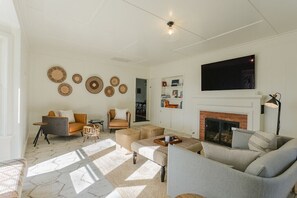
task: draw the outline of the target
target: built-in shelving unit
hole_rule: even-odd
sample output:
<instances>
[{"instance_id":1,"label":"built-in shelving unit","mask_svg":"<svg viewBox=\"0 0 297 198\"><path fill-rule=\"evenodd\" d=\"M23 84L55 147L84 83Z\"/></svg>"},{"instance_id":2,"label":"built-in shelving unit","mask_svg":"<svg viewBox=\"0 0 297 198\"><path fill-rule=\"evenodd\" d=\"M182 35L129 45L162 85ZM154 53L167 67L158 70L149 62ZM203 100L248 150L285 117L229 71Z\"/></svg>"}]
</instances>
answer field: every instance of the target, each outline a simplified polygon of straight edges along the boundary
<instances>
[{"instance_id":1,"label":"built-in shelving unit","mask_svg":"<svg viewBox=\"0 0 297 198\"><path fill-rule=\"evenodd\" d=\"M183 80L183 76L174 76L172 77L162 78L161 87L162 85L161 94L161 107L163 108L167 108L182 109L183 107L183 84L184 84Z\"/></svg>"}]
</instances>

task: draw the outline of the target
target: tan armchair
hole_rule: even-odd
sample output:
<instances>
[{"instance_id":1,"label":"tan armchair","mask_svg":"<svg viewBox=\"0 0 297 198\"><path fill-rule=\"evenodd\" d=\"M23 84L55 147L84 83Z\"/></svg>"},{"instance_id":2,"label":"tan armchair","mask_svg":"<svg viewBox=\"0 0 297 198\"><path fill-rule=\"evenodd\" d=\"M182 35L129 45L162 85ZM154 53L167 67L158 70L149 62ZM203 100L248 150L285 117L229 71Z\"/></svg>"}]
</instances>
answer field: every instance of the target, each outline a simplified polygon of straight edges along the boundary
<instances>
[{"instance_id":1,"label":"tan armchair","mask_svg":"<svg viewBox=\"0 0 297 198\"><path fill-rule=\"evenodd\" d=\"M107 125L110 131L110 132L114 129L121 129L130 128L131 113L128 110L126 113L126 118L125 120L121 119L114 119L115 117L115 109L110 109L107 114Z\"/></svg>"},{"instance_id":2,"label":"tan armchair","mask_svg":"<svg viewBox=\"0 0 297 198\"><path fill-rule=\"evenodd\" d=\"M79 132L83 135L82 132L83 127L87 124L87 114L78 114L74 113L75 122L71 122L70 124L67 117L57 117L54 112L55 111L50 111L47 116L42 116L42 122L44 122L48 123L47 125L43 126L43 131L45 135L50 134L52 134L62 136L70 136L75 134Z\"/></svg>"}]
</instances>

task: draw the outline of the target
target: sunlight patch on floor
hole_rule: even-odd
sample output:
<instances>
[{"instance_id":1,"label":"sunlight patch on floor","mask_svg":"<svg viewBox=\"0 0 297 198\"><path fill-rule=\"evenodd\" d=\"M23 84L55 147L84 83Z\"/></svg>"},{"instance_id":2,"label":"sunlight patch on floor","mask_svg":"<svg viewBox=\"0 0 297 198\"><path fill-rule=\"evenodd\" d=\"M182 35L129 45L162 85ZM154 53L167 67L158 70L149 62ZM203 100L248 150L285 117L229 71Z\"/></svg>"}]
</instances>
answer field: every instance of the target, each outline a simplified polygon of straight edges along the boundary
<instances>
[{"instance_id":1,"label":"sunlight patch on floor","mask_svg":"<svg viewBox=\"0 0 297 198\"><path fill-rule=\"evenodd\" d=\"M90 186L95 183L95 181L99 180L99 179L89 165L85 166L87 167L82 167L70 173L70 177L74 188L77 194L79 193Z\"/></svg>"},{"instance_id":2,"label":"sunlight patch on floor","mask_svg":"<svg viewBox=\"0 0 297 198\"><path fill-rule=\"evenodd\" d=\"M84 158L81 154L79 150L75 151L73 151L45 161L37 164L28 168L28 172L27 177L35 176L38 175L51 172L54 171L59 170L77 162Z\"/></svg>"},{"instance_id":3,"label":"sunlight patch on floor","mask_svg":"<svg viewBox=\"0 0 297 198\"><path fill-rule=\"evenodd\" d=\"M143 191L146 186L147 185L142 185L140 186L135 186L123 187L119 187L117 188L112 192L108 195L107 194L106 198L135 198L139 196L142 191Z\"/></svg>"},{"instance_id":4,"label":"sunlight patch on floor","mask_svg":"<svg viewBox=\"0 0 297 198\"><path fill-rule=\"evenodd\" d=\"M139 148L139 153L141 153L149 159L154 159L154 158L155 149L156 150L161 147L159 146L147 146Z\"/></svg>"},{"instance_id":5,"label":"sunlight patch on floor","mask_svg":"<svg viewBox=\"0 0 297 198\"><path fill-rule=\"evenodd\" d=\"M159 172L161 167L157 164L149 160L148 160L140 167L126 179L126 181L137 180L153 179L158 172Z\"/></svg>"},{"instance_id":6,"label":"sunlight patch on floor","mask_svg":"<svg viewBox=\"0 0 297 198\"><path fill-rule=\"evenodd\" d=\"M84 147L81 149L89 156L93 155L108 148L115 146L116 144L113 140L109 139L107 139Z\"/></svg>"},{"instance_id":7,"label":"sunlight patch on floor","mask_svg":"<svg viewBox=\"0 0 297 198\"><path fill-rule=\"evenodd\" d=\"M122 155L119 151L115 150L111 152L93 161L93 162L96 166L102 173L104 175L108 174L110 172L128 160L132 158L132 155ZM132 165L132 162L131 163Z\"/></svg>"}]
</instances>

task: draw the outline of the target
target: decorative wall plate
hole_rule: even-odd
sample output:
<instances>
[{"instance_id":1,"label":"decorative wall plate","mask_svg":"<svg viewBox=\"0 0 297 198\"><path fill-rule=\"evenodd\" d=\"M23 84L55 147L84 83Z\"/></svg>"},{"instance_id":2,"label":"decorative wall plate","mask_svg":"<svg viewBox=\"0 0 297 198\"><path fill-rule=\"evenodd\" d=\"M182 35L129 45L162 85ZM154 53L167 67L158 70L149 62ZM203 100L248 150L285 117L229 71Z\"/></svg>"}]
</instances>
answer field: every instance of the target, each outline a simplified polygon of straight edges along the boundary
<instances>
[{"instance_id":1,"label":"decorative wall plate","mask_svg":"<svg viewBox=\"0 0 297 198\"><path fill-rule=\"evenodd\" d=\"M50 68L47 73L49 79L54 82L56 83L60 83L64 81L65 80L67 76L66 72L62 67L58 66L54 66Z\"/></svg>"},{"instance_id":2,"label":"decorative wall plate","mask_svg":"<svg viewBox=\"0 0 297 198\"><path fill-rule=\"evenodd\" d=\"M103 83L102 79L96 76L93 76L88 78L85 84L86 88L90 93L95 94L100 93L102 91L103 87Z\"/></svg>"},{"instance_id":3,"label":"decorative wall plate","mask_svg":"<svg viewBox=\"0 0 297 198\"><path fill-rule=\"evenodd\" d=\"M127 92L128 88L125 84L121 84L119 87L119 91L121 94L125 94Z\"/></svg>"},{"instance_id":4,"label":"decorative wall plate","mask_svg":"<svg viewBox=\"0 0 297 198\"><path fill-rule=\"evenodd\" d=\"M74 74L72 77L73 82L77 83L78 84L82 82L82 76L79 74Z\"/></svg>"},{"instance_id":5,"label":"decorative wall plate","mask_svg":"<svg viewBox=\"0 0 297 198\"><path fill-rule=\"evenodd\" d=\"M71 85L70 85L67 83L63 83L61 84L60 84L58 88L58 92L63 96L68 96L72 93L72 89Z\"/></svg>"},{"instance_id":6,"label":"decorative wall plate","mask_svg":"<svg viewBox=\"0 0 297 198\"><path fill-rule=\"evenodd\" d=\"M113 96L114 95L114 91L115 91L113 87L111 86L107 86L104 91L106 96L109 97Z\"/></svg>"},{"instance_id":7,"label":"decorative wall plate","mask_svg":"<svg viewBox=\"0 0 297 198\"><path fill-rule=\"evenodd\" d=\"M110 80L110 84L115 87L119 85L120 81L120 80L117 76L113 76Z\"/></svg>"}]
</instances>

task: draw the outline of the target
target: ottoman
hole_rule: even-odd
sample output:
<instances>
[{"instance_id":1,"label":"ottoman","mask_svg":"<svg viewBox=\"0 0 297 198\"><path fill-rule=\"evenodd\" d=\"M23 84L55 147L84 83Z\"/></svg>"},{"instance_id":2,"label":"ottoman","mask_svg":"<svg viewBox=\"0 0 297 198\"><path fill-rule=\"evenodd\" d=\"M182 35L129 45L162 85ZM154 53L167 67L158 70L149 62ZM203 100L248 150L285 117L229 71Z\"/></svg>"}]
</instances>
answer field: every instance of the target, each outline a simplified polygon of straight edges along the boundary
<instances>
[{"instance_id":1,"label":"ottoman","mask_svg":"<svg viewBox=\"0 0 297 198\"><path fill-rule=\"evenodd\" d=\"M168 147L160 145L156 143L155 144L153 139L165 137L163 136L156 136L158 137L153 137L151 138L134 141L131 145L131 146L133 153L133 164L136 164L137 154L141 155L146 158L156 163L161 166L161 182L164 182L165 174L165 168L167 165L168 151ZM194 152L198 152L202 150L202 146L199 140L191 138L182 137L178 137L183 141L174 145L177 146L182 147L189 150L190 150Z\"/></svg>"},{"instance_id":2,"label":"ottoman","mask_svg":"<svg viewBox=\"0 0 297 198\"><path fill-rule=\"evenodd\" d=\"M140 139L145 139L157 136L163 135L164 133L164 128L152 125L144 125L146 126L141 126L140 129L141 133L140 135Z\"/></svg>"},{"instance_id":3,"label":"ottoman","mask_svg":"<svg viewBox=\"0 0 297 198\"><path fill-rule=\"evenodd\" d=\"M127 129L117 130L115 134L116 139L116 143L122 147L123 147L129 151L133 151L131 149L131 143L135 141L140 139L140 130L136 129L128 128Z\"/></svg>"}]
</instances>

